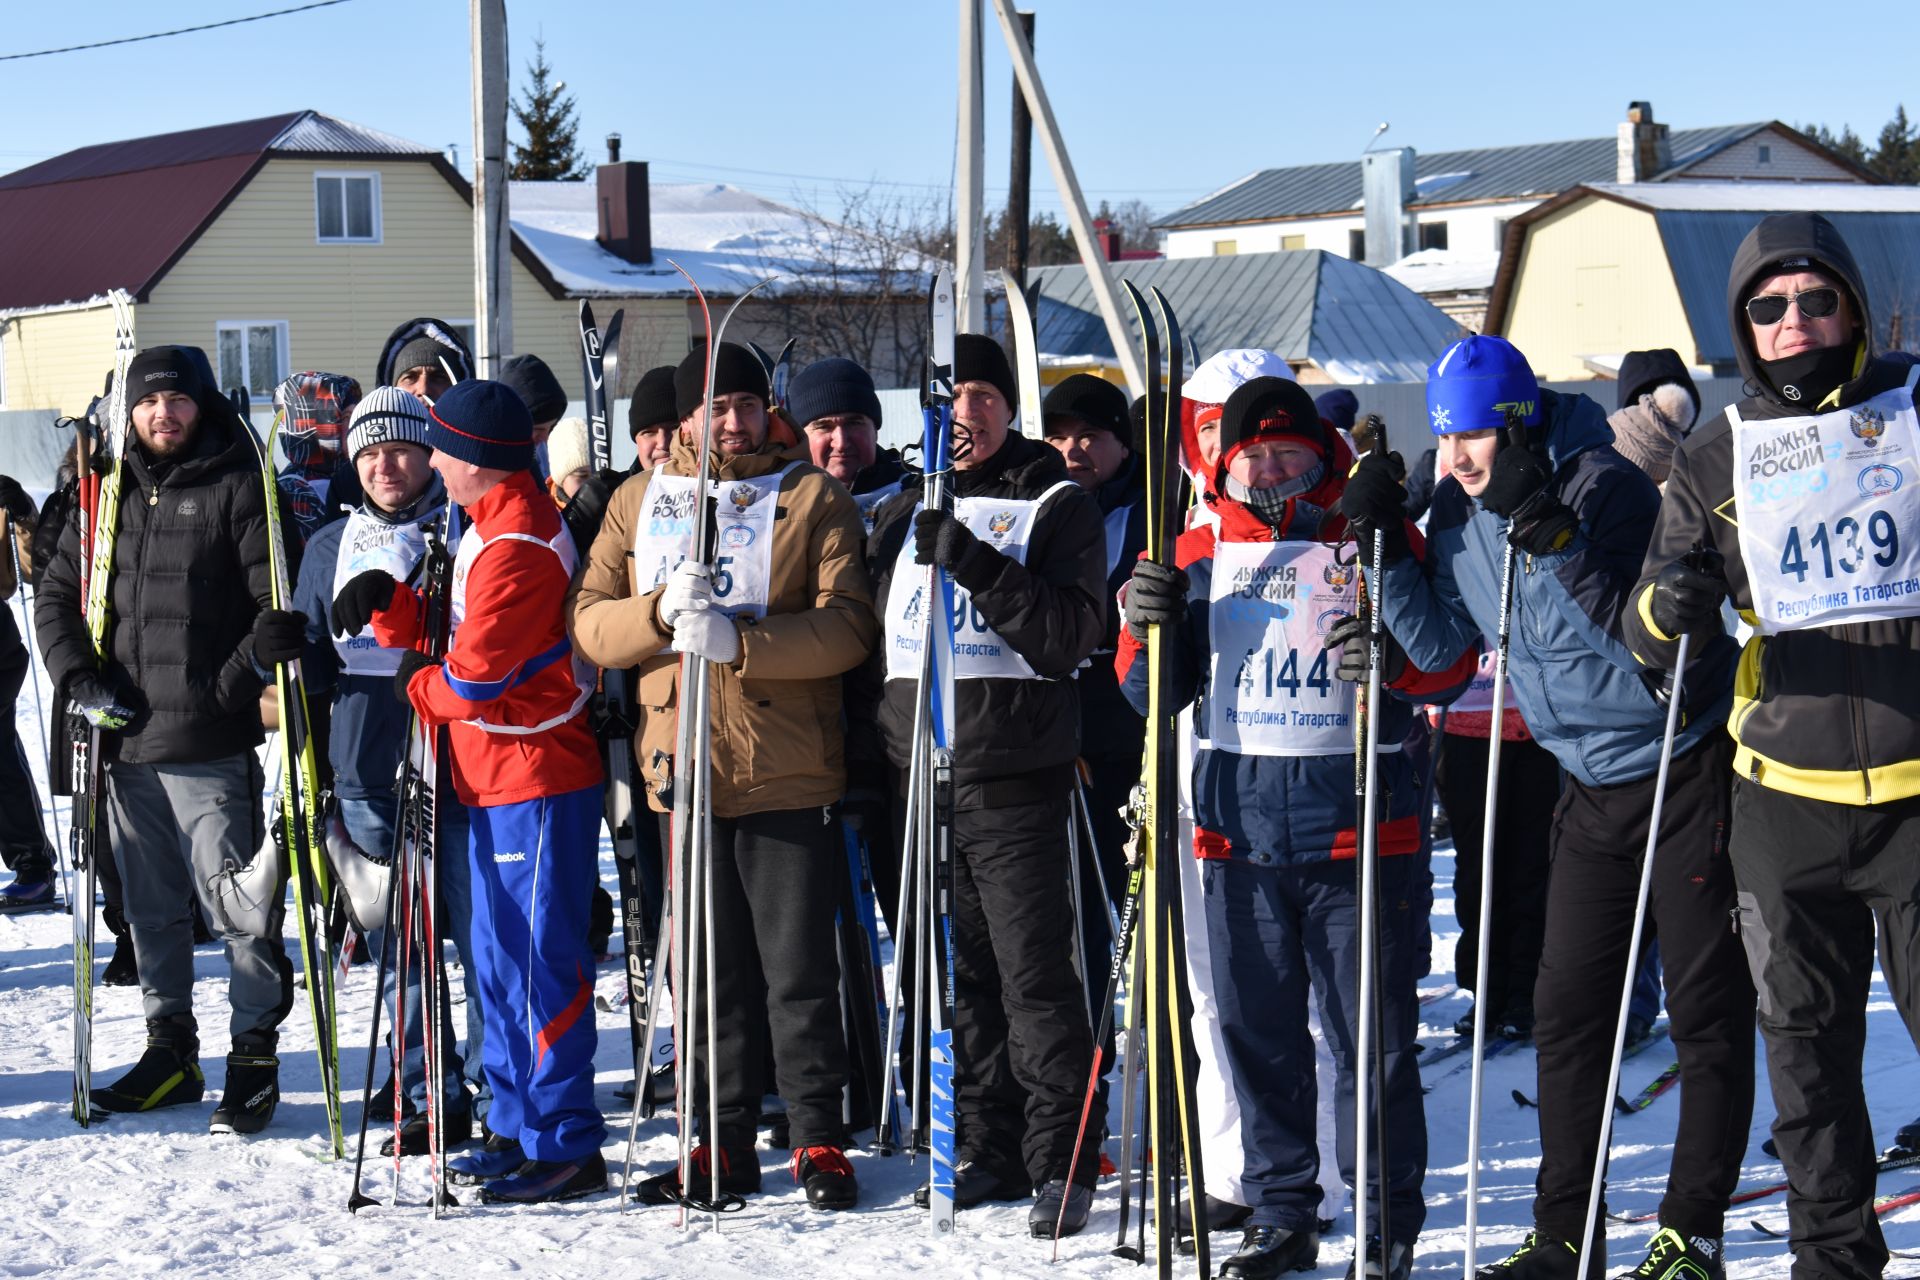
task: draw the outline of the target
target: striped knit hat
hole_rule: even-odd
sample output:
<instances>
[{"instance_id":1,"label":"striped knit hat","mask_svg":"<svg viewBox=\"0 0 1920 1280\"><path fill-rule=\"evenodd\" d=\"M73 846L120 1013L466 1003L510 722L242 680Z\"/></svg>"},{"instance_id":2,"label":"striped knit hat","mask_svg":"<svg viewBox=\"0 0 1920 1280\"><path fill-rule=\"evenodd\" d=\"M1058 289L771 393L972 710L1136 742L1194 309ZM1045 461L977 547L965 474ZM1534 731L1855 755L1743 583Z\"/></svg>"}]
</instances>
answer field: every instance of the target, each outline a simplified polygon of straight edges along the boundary
<instances>
[{"instance_id":1,"label":"striped knit hat","mask_svg":"<svg viewBox=\"0 0 1920 1280\"><path fill-rule=\"evenodd\" d=\"M427 447L428 413L425 403L412 393L395 387L383 386L375 389L360 400L353 413L347 439L347 454L351 461L367 448L387 442L405 442Z\"/></svg>"}]
</instances>

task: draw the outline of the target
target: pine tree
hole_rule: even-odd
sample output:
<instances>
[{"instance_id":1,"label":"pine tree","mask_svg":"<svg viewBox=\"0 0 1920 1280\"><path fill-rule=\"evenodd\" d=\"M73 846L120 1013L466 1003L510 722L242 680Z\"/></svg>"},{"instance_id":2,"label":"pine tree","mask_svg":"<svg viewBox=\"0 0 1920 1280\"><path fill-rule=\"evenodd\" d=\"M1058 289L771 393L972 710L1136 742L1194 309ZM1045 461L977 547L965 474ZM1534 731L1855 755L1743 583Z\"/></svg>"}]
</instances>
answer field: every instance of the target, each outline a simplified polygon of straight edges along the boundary
<instances>
[{"instance_id":1,"label":"pine tree","mask_svg":"<svg viewBox=\"0 0 1920 1280\"><path fill-rule=\"evenodd\" d=\"M1806 125L1799 130L1817 143L1864 167L1869 165L1869 154L1863 140L1848 126L1844 126L1837 135L1822 125Z\"/></svg>"},{"instance_id":2,"label":"pine tree","mask_svg":"<svg viewBox=\"0 0 1920 1280\"><path fill-rule=\"evenodd\" d=\"M1869 165L1893 183L1910 184L1920 183L1920 137L1910 123L1901 104L1896 109L1895 115L1881 130Z\"/></svg>"},{"instance_id":3,"label":"pine tree","mask_svg":"<svg viewBox=\"0 0 1920 1280\"><path fill-rule=\"evenodd\" d=\"M526 144L513 143L514 157L508 176L515 180L558 181L583 179L586 175L575 142L577 127L575 100L565 93L565 81L550 81L553 69L544 56L544 40L534 39L534 59L526 66L530 79L525 103L516 97L510 104L512 113L526 135Z\"/></svg>"}]
</instances>

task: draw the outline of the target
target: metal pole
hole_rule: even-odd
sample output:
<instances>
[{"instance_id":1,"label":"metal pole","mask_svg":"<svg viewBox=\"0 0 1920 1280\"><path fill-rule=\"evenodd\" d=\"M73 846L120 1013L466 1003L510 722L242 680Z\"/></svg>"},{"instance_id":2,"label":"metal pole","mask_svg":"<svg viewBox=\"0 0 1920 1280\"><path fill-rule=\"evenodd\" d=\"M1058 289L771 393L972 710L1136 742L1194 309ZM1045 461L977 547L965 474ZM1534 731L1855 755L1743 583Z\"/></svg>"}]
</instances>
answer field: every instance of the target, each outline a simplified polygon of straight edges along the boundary
<instances>
[{"instance_id":1,"label":"metal pole","mask_svg":"<svg viewBox=\"0 0 1920 1280\"><path fill-rule=\"evenodd\" d=\"M1017 288L1025 289L1030 248L1032 119L1025 97L1016 82L1012 91L1010 181L1005 230L1008 235L1006 270L1012 276ZM1016 14L1029 46L1033 45L1035 14L1023 11Z\"/></svg>"},{"instance_id":2,"label":"metal pole","mask_svg":"<svg viewBox=\"0 0 1920 1280\"><path fill-rule=\"evenodd\" d=\"M983 221L984 151L984 116L982 96L982 53L980 0L960 0L955 218L956 316L959 332L984 333L985 278Z\"/></svg>"},{"instance_id":3,"label":"metal pole","mask_svg":"<svg viewBox=\"0 0 1920 1280\"><path fill-rule=\"evenodd\" d=\"M506 180L508 72L506 0L470 0L470 11L475 165L473 182L476 372L483 378L494 378L505 355L512 347L509 233Z\"/></svg>"}]
</instances>

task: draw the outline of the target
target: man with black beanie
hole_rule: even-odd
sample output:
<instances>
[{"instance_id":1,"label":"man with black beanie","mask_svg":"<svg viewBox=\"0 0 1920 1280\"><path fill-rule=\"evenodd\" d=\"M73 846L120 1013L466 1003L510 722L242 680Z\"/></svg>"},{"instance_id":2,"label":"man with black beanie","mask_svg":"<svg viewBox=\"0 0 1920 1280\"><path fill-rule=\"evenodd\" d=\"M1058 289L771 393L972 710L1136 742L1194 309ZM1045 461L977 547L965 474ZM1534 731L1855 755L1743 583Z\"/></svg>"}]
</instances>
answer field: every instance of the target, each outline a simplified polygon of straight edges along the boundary
<instances>
[{"instance_id":1,"label":"man with black beanie","mask_svg":"<svg viewBox=\"0 0 1920 1280\"><path fill-rule=\"evenodd\" d=\"M229 923L208 885L223 867L251 862L263 831L260 698L275 664L301 656L305 618L271 608L268 516L258 456L232 406L209 384L205 355L192 347L162 346L140 352L127 372L131 427L108 592L111 626L104 659L96 659L82 610L80 519L69 521L44 576L35 624L45 664L63 704L98 729L107 782L104 824L119 862L147 1020L147 1051L129 1073L92 1093L93 1105L107 1111L139 1111L200 1101L204 1091L193 1006L193 898L226 946L232 1043L225 1095L211 1122L215 1132L257 1132L277 1102L277 1029L293 1005L292 966L280 938L281 908L275 905L268 930L257 936Z\"/></svg>"},{"instance_id":2,"label":"man with black beanie","mask_svg":"<svg viewBox=\"0 0 1920 1280\"><path fill-rule=\"evenodd\" d=\"M881 450L877 442L883 414L870 374L853 360L835 357L813 362L793 378L786 403L791 418L803 428L813 462L838 480L853 496L869 529L877 509L898 492L906 469L897 450Z\"/></svg>"},{"instance_id":3,"label":"man with black beanie","mask_svg":"<svg viewBox=\"0 0 1920 1280\"><path fill-rule=\"evenodd\" d=\"M911 618L922 565L937 564L950 572L957 590L953 928L957 1131L956 1205L1022 1198L1040 1188L1030 1225L1050 1235L1064 1200L1066 1233L1083 1228L1099 1163L1097 1149L1082 1154L1072 1189L1066 1182L1092 1050L1085 993L1075 975L1065 833L1074 760L1081 747L1075 673L1098 645L1107 619L1102 601L1106 558L1099 507L1071 480L1057 451L1011 431L1017 394L1012 370L1000 345L980 334L961 334L955 350L952 510L922 510L917 478L881 510L867 549L885 632L880 658L887 668L878 718L892 759L904 777L915 720L918 629Z\"/></svg>"}]
</instances>

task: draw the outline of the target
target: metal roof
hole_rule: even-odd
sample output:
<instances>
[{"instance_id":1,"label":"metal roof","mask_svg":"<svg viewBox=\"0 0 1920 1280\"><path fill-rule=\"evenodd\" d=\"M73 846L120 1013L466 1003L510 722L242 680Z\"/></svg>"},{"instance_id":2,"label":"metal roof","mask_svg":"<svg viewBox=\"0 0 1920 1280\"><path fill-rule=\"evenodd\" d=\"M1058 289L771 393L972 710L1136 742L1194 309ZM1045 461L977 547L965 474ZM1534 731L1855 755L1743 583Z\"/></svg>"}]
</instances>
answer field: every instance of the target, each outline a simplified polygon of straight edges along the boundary
<instances>
[{"instance_id":1,"label":"metal roof","mask_svg":"<svg viewBox=\"0 0 1920 1280\"><path fill-rule=\"evenodd\" d=\"M1647 184L1590 183L1581 185L1597 194L1651 210L1792 212L1796 211L1841 212L1920 212L1920 188L1912 185L1872 185L1849 182L1759 182L1697 181Z\"/></svg>"},{"instance_id":2,"label":"metal roof","mask_svg":"<svg viewBox=\"0 0 1920 1280\"><path fill-rule=\"evenodd\" d=\"M1617 177L1618 140L1610 137L1416 154L1416 194L1409 207L1535 196L1552 196L1578 184L1610 181ZM1354 211L1362 206L1362 165L1357 160L1262 170L1158 220L1155 226L1166 228L1227 224ZM1719 127L1671 131L1672 173L1697 162L1770 125L1762 122Z\"/></svg>"},{"instance_id":3,"label":"metal roof","mask_svg":"<svg viewBox=\"0 0 1920 1280\"><path fill-rule=\"evenodd\" d=\"M471 190L435 150L310 110L81 148L0 178L0 311L86 301L119 286L142 300L268 159L280 155L402 156L428 161L468 200ZM541 264L516 240L516 252L555 297L561 293Z\"/></svg>"},{"instance_id":4,"label":"metal roof","mask_svg":"<svg viewBox=\"0 0 1920 1280\"><path fill-rule=\"evenodd\" d=\"M1261 348L1296 363L1312 362L1343 383L1424 380L1428 364L1465 331L1432 304L1375 269L1317 249L1124 263L1119 270L1144 291L1158 285L1180 318L1182 331L1200 358L1230 348ZM1113 358L1114 352L1082 265L1040 268L1041 297L1037 319L1039 349L1043 356ZM1138 333L1129 314L1129 332Z\"/></svg>"},{"instance_id":5,"label":"metal roof","mask_svg":"<svg viewBox=\"0 0 1920 1280\"><path fill-rule=\"evenodd\" d=\"M1759 211L1662 210L1653 213L1702 363L1732 365L1737 359L1726 301L1729 275L1737 245L1767 213ZM1876 346L1890 347L1890 321L1895 314L1904 315L1902 342L1911 349L1920 335L1915 322L1920 308L1920 209L1899 213L1830 212L1826 214L1851 248L1868 289L1867 305L1874 322Z\"/></svg>"}]
</instances>

